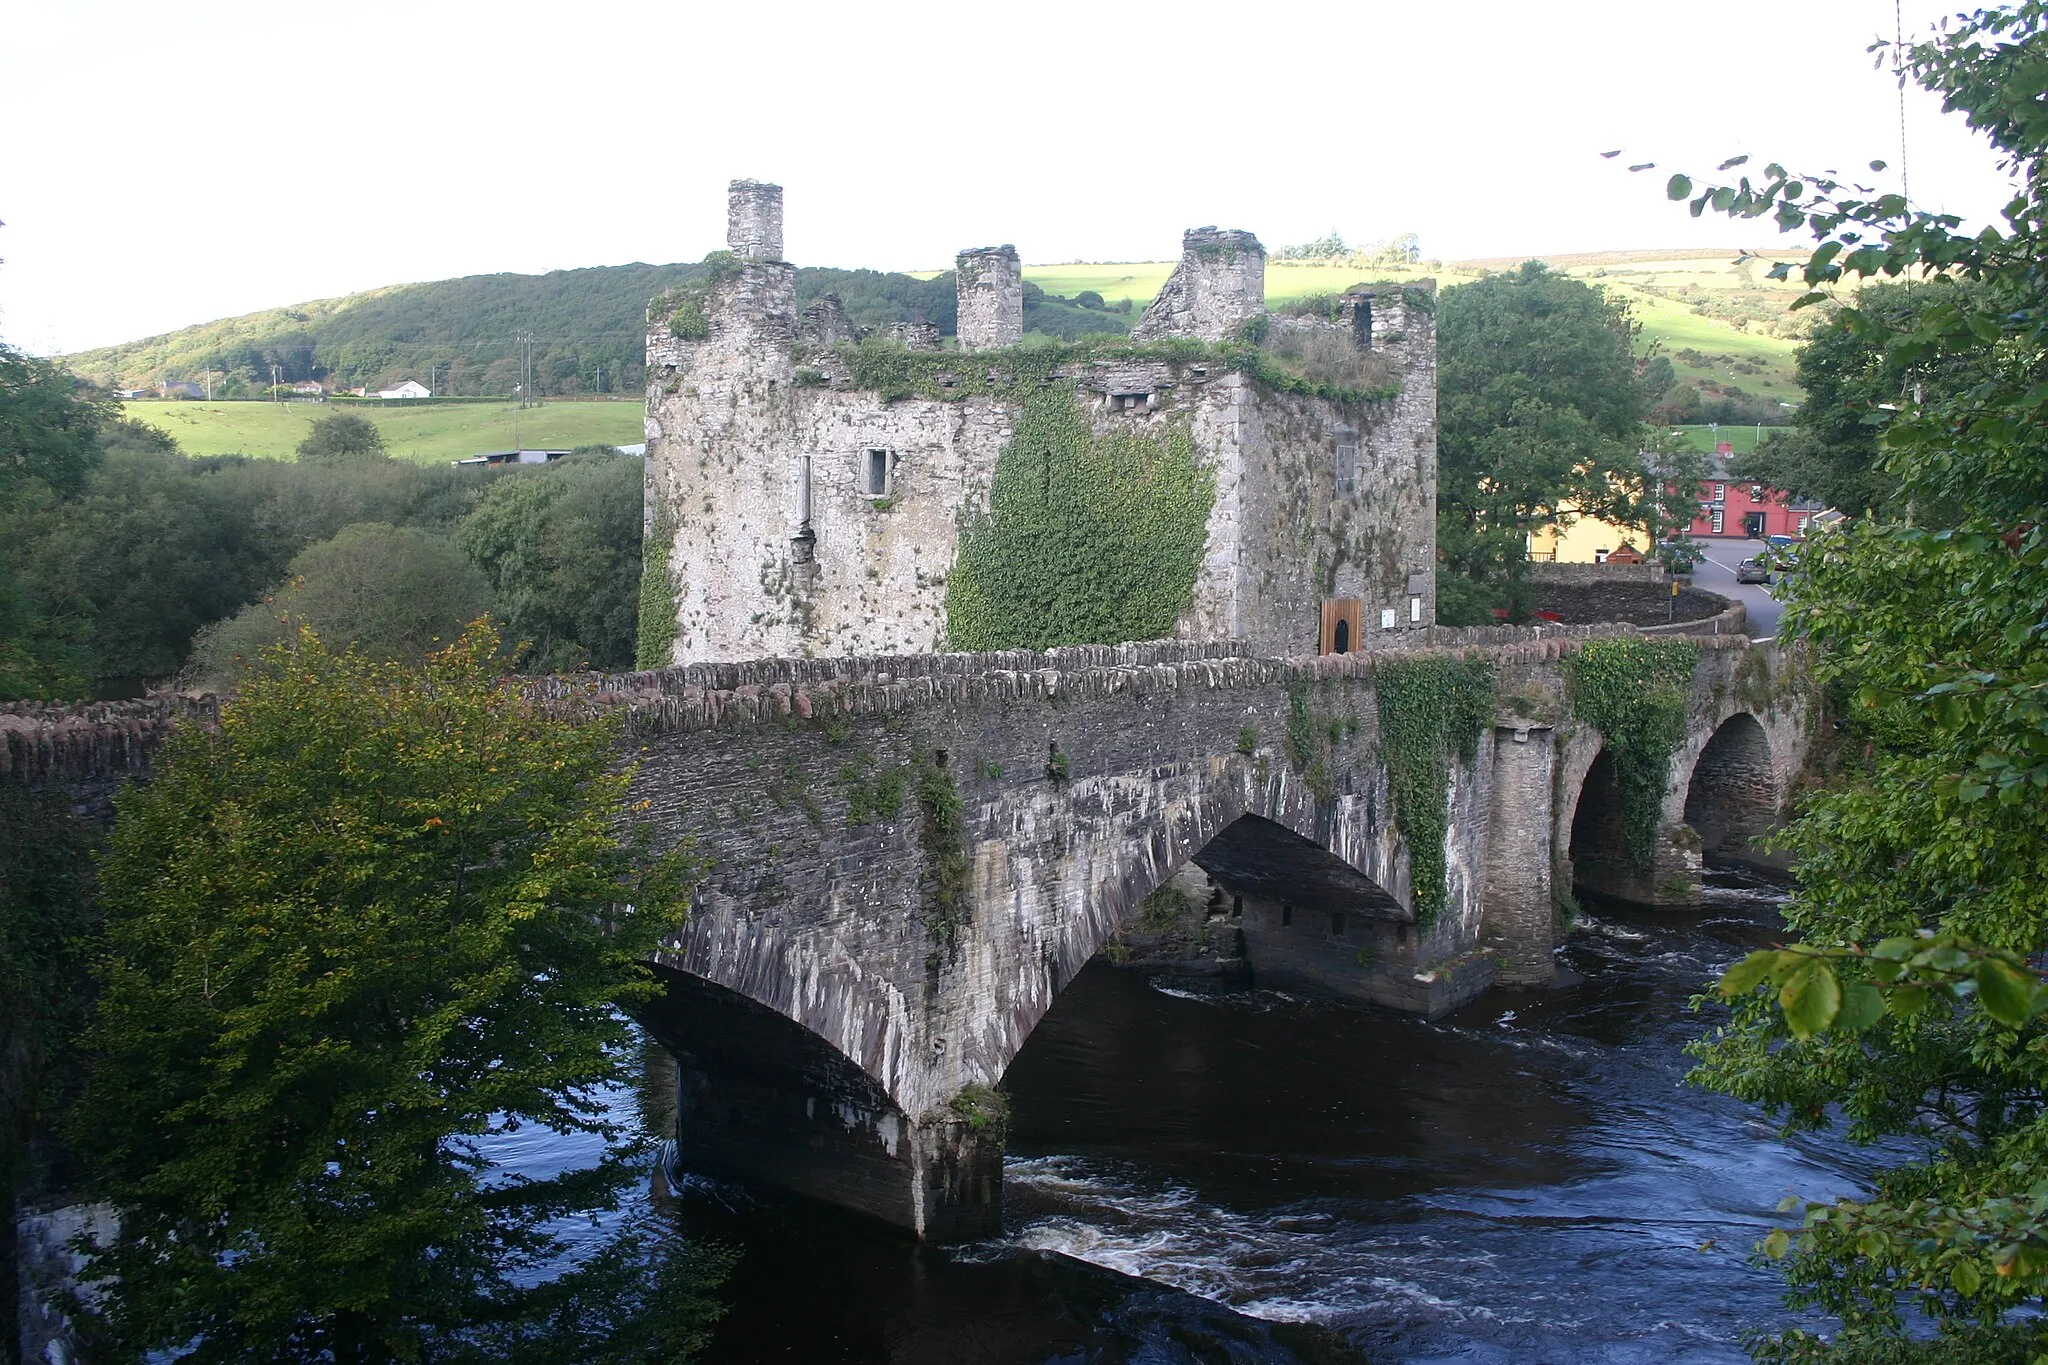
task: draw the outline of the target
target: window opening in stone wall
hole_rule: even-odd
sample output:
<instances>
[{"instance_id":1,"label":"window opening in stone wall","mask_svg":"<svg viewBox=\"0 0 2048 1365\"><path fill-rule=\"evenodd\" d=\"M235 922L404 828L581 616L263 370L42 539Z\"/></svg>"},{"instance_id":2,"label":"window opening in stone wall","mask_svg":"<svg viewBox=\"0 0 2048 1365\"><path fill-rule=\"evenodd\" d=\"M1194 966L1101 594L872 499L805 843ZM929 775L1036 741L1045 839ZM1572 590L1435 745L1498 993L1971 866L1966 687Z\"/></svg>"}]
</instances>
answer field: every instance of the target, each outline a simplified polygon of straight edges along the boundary
<instances>
[{"instance_id":1,"label":"window opening in stone wall","mask_svg":"<svg viewBox=\"0 0 2048 1365\"><path fill-rule=\"evenodd\" d=\"M1341 911L1332 911L1330 917L1330 931L1332 936L1340 938L1345 936L1345 914Z\"/></svg>"},{"instance_id":2,"label":"window opening in stone wall","mask_svg":"<svg viewBox=\"0 0 2048 1365\"><path fill-rule=\"evenodd\" d=\"M1280 922L1282 927L1291 927L1292 911L1291 904L1283 903L1281 906Z\"/></svg>"},{"instance_id":3,"label":"window opening in stone wall","mask_svg":"<svg viewBox=\"0 0 2048 1365\"><path fill-rule=\"evenodd\" d=\"M870 448L865 451L862 466L862 493L868 496L881 497L890 496L894 459L891 451L880 448Z\"/></svg>"},{"instance_id":4,"label":"window opening in stone wall","mask_svg":"<svg viewBox=\"0 0 2048 1365\"><path fill-rule=\"evenodd\" d=\"M1355 307L1353 323L1355 344L1362 350L1372 350L1372 315L1373 299L1369 296L1354 296L1357 300Z\"/></svg>"},{"instance_id":5,"label":"window opening in stone wall","mask_svg":"<svg viewBox=\"0 0 2048 1365\"><path fill-rule=\"evenodd\" d=\"M1357 448L1354 442L1339 441L1336 450L1336 478L1337 492L1340 497L1350 497L1355 495L1356 485Z\"/></svg>"},{"instance_id":6,"label":"window opening in stone wall","mask_svg":"<svg viewBox=\"0 0 2048 1365\"><path fill-rule=\"evenodd\" d=\"M1232 907L1231 914L1233 918L1241 917L1243 912L1243 898L1240 894L1232 897Z\"/></svg>"}]
</instances>

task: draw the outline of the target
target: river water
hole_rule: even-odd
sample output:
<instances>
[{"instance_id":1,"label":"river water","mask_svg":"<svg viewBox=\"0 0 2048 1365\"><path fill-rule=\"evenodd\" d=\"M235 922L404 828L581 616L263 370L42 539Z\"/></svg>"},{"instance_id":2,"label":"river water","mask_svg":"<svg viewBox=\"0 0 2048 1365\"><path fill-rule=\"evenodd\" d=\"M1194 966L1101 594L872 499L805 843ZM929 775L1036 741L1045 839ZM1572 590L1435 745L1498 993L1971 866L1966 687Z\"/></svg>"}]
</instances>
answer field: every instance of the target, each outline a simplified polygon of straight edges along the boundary
<instances>
[{"instance_id":1,"label":"river water","mask_svg":"<svg viewBox=\"0 0 2048 1365\"><path fill-rule=\"evenodd\" d=\"M1746 1261L1786 1193L1822 1197L1856 1188L1876 1158L1825 1136L1782 1140L1747 1107L1685 1086L1683 1044L1704 1026L1686 1001L1722 967L1775 933L1777 891L1738 874L1715 874L1701 912L1595 911L1560 954L1575 983L1541 992L1497 992L1437 1023L1257 990L1214 993L1093 963L1063 993L1005 1078L1013 1101L1003 1241L969 1248L922 1248L858 1221L673 1171L686 1224L743 1250L709 1360L980 1363L1075 1361L1740 1362L1743 1329L1789 1323L1774 1276Z\"/></svg>"}]
</instances>

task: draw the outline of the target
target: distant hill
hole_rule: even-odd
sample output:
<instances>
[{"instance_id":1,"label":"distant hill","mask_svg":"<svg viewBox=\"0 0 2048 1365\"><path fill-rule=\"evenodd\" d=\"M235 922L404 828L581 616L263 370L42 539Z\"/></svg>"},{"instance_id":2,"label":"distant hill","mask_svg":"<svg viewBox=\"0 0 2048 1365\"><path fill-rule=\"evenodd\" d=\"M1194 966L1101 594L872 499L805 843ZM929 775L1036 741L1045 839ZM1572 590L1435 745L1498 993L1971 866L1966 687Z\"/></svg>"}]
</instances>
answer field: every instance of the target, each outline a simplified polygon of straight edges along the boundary
<instances>
[{"instance_id":1,"label":"distant hill","mask_svg":"<svg viewBox=\"0 0 2048 1365\"><path fill-rule=\"evenodd\" d=\"M531 333L534 386L542 394L560 396L640 392L645 302L700 270L701 266L632 264L529 275L501 274L389 287L231 318L66 358L79 374L111 388L138 388L211 378L214 394L228 398L258 391L275 375L287 382L322 378L338 387L379 386L414 376L445 395L511 394L526 376L522 333ZM1785 310L1800 289L1773 283L1734 249L1624 251L1550 256L1552 268L1613 290L1630 301L1649 341L1659 344L1675 370L1672 404L1705 400L1708 410L1689 420L1753 421L1781 415L1800 399L1790 362L1806 320ZM1027 265L1026 330L1056 336L1124 332L1171 272L1172 262ZM800 268L796 288L804 304L835 291L857 324L878 329L911 318L934 322L949 336L955 327L952 274ZM1422 263L1404 268L1336 261L1271 261L1266 290L1273 303L1343 289L1363 278L1432 275L1446 287L1520 264L1517 257L1491 260Z\"/></svg>"},{"instance_id":2,"label":"distant hill","mask_svg":"<svg viewBox=\"0 0 2048 1365\"><path fill-rule=\"evenodd\" d=\"M273 381L323 380L339 388L381 386L414 377L444 396L511 395L527 376L526 334L532 335L532 376L538 394L560 396L641 391L645 305L655 295L696 275L702 266L630 264L528 275L498 274L384 288L225 319L65 358L77 374L109 388L134 389L191 381L229 399L261 391ZM802 268L796 273L799 301L806 304L834 291L857 324L877 330L906 319L934 322L949 336L955 325L955 292L950 273L927 279L868 270ZM1060 336L1129 330L1131 315L1074 306L1027 285L1027 329Z\"/></svg>"}]
</instances>

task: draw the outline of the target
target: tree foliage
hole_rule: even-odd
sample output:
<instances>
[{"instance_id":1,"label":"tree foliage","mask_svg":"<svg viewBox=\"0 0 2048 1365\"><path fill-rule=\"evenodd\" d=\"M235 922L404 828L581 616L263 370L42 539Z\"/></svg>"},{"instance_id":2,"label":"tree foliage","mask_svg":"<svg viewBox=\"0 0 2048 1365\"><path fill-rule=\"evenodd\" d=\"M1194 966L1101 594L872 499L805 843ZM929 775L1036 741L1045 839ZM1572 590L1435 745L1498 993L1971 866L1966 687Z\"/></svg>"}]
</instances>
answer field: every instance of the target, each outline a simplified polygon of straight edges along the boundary
<instances>
[{"instance_id":1,"label":"tree foliage","mask_svg":"<svg viewBox=\"0 0 2048 1365\"><path fill-rule=\"evenodd\" d=\"M2019 182L2002 224L1967 233L1955 217L1914 210L1899 196L1777 167L1697 190L1690 176L1672 176L1666 192L1708 210L1810 232L1818 246L1803 265L1778 264L1776 276L1802 272L1813 304L1847 281L1918 277L1928 283L1910 295L1880 290L1844 302L1836 324L1871 360L1848 368L1873 400L1898 383L1876 450L1893 492L1859 522L1808 542L1786 623L1814 643L1814 672L1845 703L1844 783L1810 800L1788 838L1801 878L1786 917L1796 951L1745 962L1723 982L1733 1018L1700 1048L1704 1083L1765 1105L1796 1127L1844 1122L1855 1139L1904 1134L1922 1142L1920 1158L1880 1174L1868 1196L1808 1205L1801 1225L1769 1239L1797 1302L1826 1308L1843 1323L1832 1342L1798 1331L1757 1344L1767 1360L2024 1360L2048 1346L2039 1312L2048 1293L2048 1040L2035 1009L2039 955L2048 947L2048 801L2048 386L2038 382L2048 341L2048 119L2039 100L2048 63L2048 4L2028 2L1966 15L1904 54L1913 76L1989 138ZM1928 368L1971 376L1965 385L1912 380ZM1907 1309L1933 1320L1939 1338L1914 1331Z\"/></svg>"},{"instance_id":2,"label":"tree foliage","mask_svg":"<svg viewBox=\"0 0 2048 1365\"><path fill-rule=\"evenodd\" d=\"M285 585L272 596L202 630L194 642L192 670L199 681L225 688L259 660L263 651L307 629L339 646L352 646L372 659L416 662L453 642L469 622L490 609L490 584L448 537L371 522L343 527L333 538L307 548L292 560Z\"/></svg>"},{"instance_id":3,"label":"tree foliage","mask_svg":"<svg viewBox=\"0 0 2048 1365\"><path fill-rule=\"evenodd\" d=\"M497 678L498 640L483 623L417 670L329 650L308 633L268 653L213 729L185 728L170 739L151 784L126 791L101 875L108 943L99 1016L87 1043L93 1071L75 1123L121 1226L90 1270L108 1288L103 1325L125 1356L189 1346L188 1360L462 1360L494 1332L560 1307L558 1290L531 1287L562 1248L546 1220L610 1205L631 1171L632 1137L606 1107L604 1087L623 1084L628 1025L618 1009L654 989L639 962L681 918L687 870L675 857L644 864L616 833L627 779L611 772L615 726L543 712ZM480 1140L530 1124L594 1139L603 1157L590 1167L516 1179L489 1176Z\"/></svg>"},{"instance_id":4,"label":"tree foliage","mask_svg":"<svg viewBox=\"0 0 2048 1365\"><path fill-rule=\"evenodd\" d=\"M337 412L316 417L309 426L308 433L296 447L297 458L303 463L336 465L388 459L381 431L365 417L355 413Z\"/></svg>"},{"instance_id":5,"label":"tree foliage","mask_svg":"<svg viewBox=\"0 0 2048 1365\"><path fill-rule=\"evenodd\" d=\"M94 831L61 794L0 783L0 1002L0 1161L0 1309L0 1341L17 1342L17 1276L14 1255L17 1200L36 1184L34 1146L71 1094L76 1045L90 1006L89 962L94 946L94 923L90 890Z\"/></svg>"},{"instance_id":6,"label":"tree foliage","mask_svg":"<svg viewBox=\"0 0 2048 1365\"><path fill-rule=\"evenodd\" d=\"M1789 432L1774 432L1735 465L1734 474L1823 503L1851 516L1903 512L1894 478L1883 468L1883 436L1902 397L1919 391L1923 399L1956 393L1990 377L1997 364L1996 346L1977 345L1930 354L1909 343L1923 309L1952 307L1958 292L1973 287L1950 279L1867 285L1856 294L1853 312L1829 319L1801 348L1795 360L1798 378L1807 395Z\"/></svg>"},{"instance_id":7,"label":"tree foliage","mask_svg":"<svg viewBox=\"0 0 2048 1365\"><path fill-rule=\"evenodd\" d=\"M1641 457L1647 434L1644 424L1653 394L1639 370L1636 346L1639 329L1623 302L1532 260L1518 269L1444 291L1439 309L1439 429L1438 546L1449 574L1494 587L1518 579L1529 532L1584 516L1647 529L1659 520L1688 520L1694 493L1684 478L1652 477ZM1453 591L1446 600L1454 604L1474 596Z\"/></svg>"},{"instance_id":8,"label":"tree foliage","mask_svg":"<svg viewBox=\"0 0 2048 1365\"><path fill-rule=\"evenodd\" d=\"M97 432L115 409L105 396L83 387L65 367L0 344L0 509L7 506L34 486L59 496L76 494L100 459Z\"/></svg>"},{"instance_id":9,"label":"tree foliage","mask_svg":"<svg viewBox=\"0 0 2048 1365\"><path fill-rule=\"evenodd\" d=\"M188 460L161 431L117 420L100 428L100 459L71 496L36 482L0 513L0 697L79 698L174 676L186 662L199 630L247 611L237 625L213 633L235 635L234 647L208 656L213 667L279 636L277 603L290 591L293 559L355 524L376 523L446 541L486 491L533 473L423 466L387 459L308 464L220 456ZM556 592L552 614L541 620L557 656L620 664L636 576L639 516L625 505L637 500L639 462L609 454L603 494L576 475L565 476L579 491L553 505L533 552L581 596L573 608ZM432 603L449 606L434 634L450 640L453 627L492 604L475 596L473 569L459 554L445 568L447 581L422 580L418 588ZM409 552L393 565L362 568L391 582L420 556ZM543 632L518 614L521 635L538 639ZM330 621L351 638L358 626Z\"/></svg>"},{"instance_id":10,"label":"tree foliage","mask_svg":"<svg viewBox=\"0 0 2048 1365\"><path fill-rule=\"evenodd\" d=\"M633 667L638 623L644 502L642 463L601 448L530 470L506 471L497 478L465 520L458 538L462 549L487 578L509 636L519 646L521 665L553 671L580 668L620 669Z\"/></svg>"}]
</instances>

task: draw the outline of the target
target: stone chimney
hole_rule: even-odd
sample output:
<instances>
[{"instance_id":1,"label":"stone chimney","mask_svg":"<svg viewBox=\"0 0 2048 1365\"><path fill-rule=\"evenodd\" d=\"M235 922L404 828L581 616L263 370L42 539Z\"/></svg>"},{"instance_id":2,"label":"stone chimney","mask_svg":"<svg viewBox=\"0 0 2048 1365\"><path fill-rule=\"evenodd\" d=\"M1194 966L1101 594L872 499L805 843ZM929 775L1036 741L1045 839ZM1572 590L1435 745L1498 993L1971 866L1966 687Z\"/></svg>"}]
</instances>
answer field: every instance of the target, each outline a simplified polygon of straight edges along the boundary
<instances>
[{"instance_id":1,"label":"stone chimney","mask_svg":"<svg viewBox=\"0 0 2048 1365\"><path fill-rule=\"evenodd\" d=\"M1023 286L1019 256L1013 245L963 250L956 258L957 336L962 351L981 351L1017 345L1023 336Z\"/></svg>"},{"instance_id":2,"label":"stone chimney","mask_svg":"<svg viewBox=\"0 0 2048 1365\"><path fill-rule=\"evenodd\" d=\"M1135 340L1175 336L1216 343L1233 335L1249 320L1263 313L1265 251L1253 233L1205 227L1184 232L1182 260L1160 293L1131 330Z\"/></svg>"},{"instance_id":3,"label":"stone chimney","mask_svg":"<svg viewBox=\"0 0 2048 1365\"><path fill-rule=\"evenodd\" d=\"M783 215L782 186L745 179L730 181L727 240L729 249L744 261L780 262L783 257Z\"/></svg>"}]
</instances>

